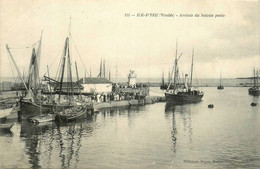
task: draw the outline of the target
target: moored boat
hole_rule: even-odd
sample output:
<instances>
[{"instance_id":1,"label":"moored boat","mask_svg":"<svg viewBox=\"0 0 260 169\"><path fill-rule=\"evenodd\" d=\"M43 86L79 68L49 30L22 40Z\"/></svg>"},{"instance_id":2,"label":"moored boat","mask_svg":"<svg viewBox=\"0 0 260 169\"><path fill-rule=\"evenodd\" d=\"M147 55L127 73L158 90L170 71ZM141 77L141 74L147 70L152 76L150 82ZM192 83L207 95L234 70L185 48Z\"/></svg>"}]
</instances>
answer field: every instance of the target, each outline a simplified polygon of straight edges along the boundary
<instances>
[{"instance_id":1,"label":"moored boat","mask_svg":"<svg viewBox=\"0 0 260 169\"><path fill-rule=\"evenodd\" d=\"M30 117L30 121L34 123L43 123L50 122L55 120L55 116L57 115L53 114L49 114L51 113L47 114L44 114L32 117L31 119Z\"/></svg>"},{"instance_id":2,"label":"moored boat","mask_svg":"<svg viewBox=\"0 0 260 169\"><path fill-rule=\"evenodd\" d=\"M220 90L224 89L224 86L222 84L222 74L220 72L220 85L216 88Z\"/></svg>"},{"instance_id":3,"label":"moored boat","mask_svg":"<svg viewBox=\"0 0 260 169\"><path fill-rule=\"evenodd\" d=\"M9 115L10 115L13 109L13 107L9 108L1 108L0 111L0 119L3 118L4 118Z\"/></svg>"},{"instance_id":4,"label":"moored boat","mask_svg":"<svg viewBox=\"0 0 260 169\"><path fill-rule=\"evenodd\" d=\"M180 58L182 54L178 57L177 50L177 42L176 44L176 54L174 66L174 73L173 84L173 89L170 89L171 83L170 83L168 88L166 92L165 93L166 101L185 104L188 103L192 103L200 101L204 95L205 94L201 91L192 87L192 83L193 67L194 49L193 50L192 55L191 74L190 83L188 86L188 76L186 73L185 78L185 82L183 83L181 83L181 81L179 77L179 70L178 61Z\"/></svg>"},{"instance_id":5,"label":"moored boat","mask_svg":"<svg viewBox=\"0 0 260 169\"><path fill-rule=\"evenodd\" d=\"M89 106L85 105L78 105L80 106L75 106L71 108L63 110L64 111L57 112L57 114L55 118L55 121L59 123L64 123L75 120L79 119L83 119L86 118L87 114L87 113L89 110L93 111L93 109L89 109Z\"/></svg>"},{"instance_id":6,"label":"moored boat","mask_svg":"<svg viewBox=\"0 0 260 169\"><path fill-rule=\"evenodd\" d=\"M259 76L259 71L257 70L256 72L254 68L254 76L253 80L254 78L254 83L253 87L249 88L248 90L249 94L255 96L259 96L260 94L260 88L258 80Z\"/></svg>"}]
</instances>

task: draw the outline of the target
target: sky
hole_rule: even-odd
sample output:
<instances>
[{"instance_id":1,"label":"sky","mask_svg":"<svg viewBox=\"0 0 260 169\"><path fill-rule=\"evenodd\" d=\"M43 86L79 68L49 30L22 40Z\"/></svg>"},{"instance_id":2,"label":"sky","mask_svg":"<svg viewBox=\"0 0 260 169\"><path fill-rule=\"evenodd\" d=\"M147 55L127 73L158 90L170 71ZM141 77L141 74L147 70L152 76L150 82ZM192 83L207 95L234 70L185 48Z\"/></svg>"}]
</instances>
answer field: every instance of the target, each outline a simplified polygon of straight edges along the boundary
<instances>
[{"instance_id":1,"label":"sky","mask_svg":"<svg viewBox=\"0 0 260 169\"><path fill-rule=\"evenodd\" d=\"M55 77L65 40L68 35L70 16L71 18L71 26L70 30L72 37L70 41L73 61L77 61L80 77L84 77L85 67L88 75L91 69L92 76L98 76L101 58L106 60L106 67L110 69L112 78L116 76L116 66L118 69L117 77L126 77L130 69L134 69L140 78L161 78L163 70L167 74L172 67L176 51L176 44L178 40L178 56L182 53L179 63L181 74L190 74L192 51L194 47L194 77L199 78L218 78L222 72L222 78L231 78L252 76L253 68L260 68L260 1L192 1L160 0L125 1L113 0L109 1L101 0L79 0L75 1L65 0L44 1L34 0L0 0L0 64L2 77L12 76L12 65L5 46L8 43L10 47L21 47L19 45L31 45L38 41L43 30L40 74L41 76L46 72L48 64L50 71L50 75ZM10 49L21 72L27 72L32 48ZM156 17L136 17L138 13L154 13L159 15ZM223 14L225 17L202 17L201 14ZM175 15L175 17L158 17L162 13ZM179 17L181 14L194 14L193 17ZM130 13L130 17L126 17L126 13ZM200 17L194 17L198 13ZM74 69L73 76L76 76Z\"/></svg>"}]
</instances>

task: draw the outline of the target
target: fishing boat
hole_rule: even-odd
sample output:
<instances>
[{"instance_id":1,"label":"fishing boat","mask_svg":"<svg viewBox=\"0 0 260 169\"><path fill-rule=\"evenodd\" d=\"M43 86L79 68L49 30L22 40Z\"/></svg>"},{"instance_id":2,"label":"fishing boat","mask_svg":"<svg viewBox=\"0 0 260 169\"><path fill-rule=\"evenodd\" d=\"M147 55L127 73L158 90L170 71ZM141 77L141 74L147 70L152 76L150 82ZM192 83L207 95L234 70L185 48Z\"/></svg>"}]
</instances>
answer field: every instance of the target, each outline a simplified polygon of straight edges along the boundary
<instances>
[{"instance_id":1,"label":"fishing boat","mask_svg":"<svg viewBox=\"0 0 260 169\"><path fill-rule=\"evenodd\" d=\"M63 110L63 111L58 112L55 118L55 121L59 123L64 123L75 120L80 119L86 118L87 112L89 110L87 106L85 105L77 105L79 106L75 106L71 108Z\"/></svg>"},{"instance_id":2,"label":"fishing boat","mask_svg":"<svg viewBox=\"0 0 260 169\"><path fill-rule=\"evenodd\" d=\"M74 93L72 85L73 85L72 78L71 66L70 41L71 34L69 31L69 36L66 38L60 62L61 63L58 69L57 75L58 75L57 79L51 79L49 73L48 69L48 77L46 76L50 84L52 80L52 82L56 84L56 91L50 92L47 100L42 99L44 95L42 92L41 80L39 77L40 58L41 52L41 47L42 35L37 48L36 49L34 44L33 47L30 63L28 74L28 83L23 79L15 61L11 53L10 48L7 44L6 46L7 50L12 61L18 73L20 79L23 83L26 89L27 93L25 97L20 100L20 107L21 111L20 112L22 120L24 119L28 119L32 117L53 112L56 112L73 107L75 102L74 101ZM67 64L67 86L63 87L64 83L65 69Z\"/></svg>"},{"instance_id":3,"label":"fishing boat","mask_svg":"<svg viewBox=\"0 0 260 169\"><path fill-rule=\"evenodd\" d=\"M224 86L222 84L222 74L220 72L220 85L216 88L220 90L224 89Z\"/></svg>"},{"instance_id":4,"label":"fishing boat","mask_svg":"<svg viewBox=\"0 0 260 169\"><path fill-rule=\"evenodd\" d=\"M254 79L253 77L254 82L253 87L249 88L248 90L249 94L255 96L259 96L260 94L260 88L258 80L259 78L259 73L258 69L257 72L254 68Z\"/></svg>"},{"instance_id":5,"label":"fishing boat","mask_svg":"<svg viewBox=\"0 0 260 169\"><path fill-rule=\"evenodd\" d=\"M162 90L167 90L168 88L168 87L170 88L168 89L173 89L174 88L172 84L171 84L170 83L170 82L171 80L170 70L169 69L168 76L168 83L165 83L164 75L164 71L162 75L162 82L160 88ZM170 86L168 85L170 84L171 85Z\"/></svg>"},{"instance_id":6,"label":"fishing boat","mask_svg":"<svg viewBox=\"0 0 260 169\"><path fill-rule=\"evenodd\" d=\"M173 88L174 89L169 89L169 87L165 93L166 101L171 102L186 104L187 103L192 103L197 102L201 100L204 94L203 92L199 90L192 87L192 83L193 67L194 49L193 50L192 55L191 74L190 83L188 86L188 74L185 75L185 82L181 84L181 80L179 74L179 67L178 62L182 54L178 57L177 44L178 44L176 41L176 53L174 65L174 66L172 70L172 73L174 69L174 74L173 83L171 80L170 87L172 82Z\"/></svg>"}]
</instances>

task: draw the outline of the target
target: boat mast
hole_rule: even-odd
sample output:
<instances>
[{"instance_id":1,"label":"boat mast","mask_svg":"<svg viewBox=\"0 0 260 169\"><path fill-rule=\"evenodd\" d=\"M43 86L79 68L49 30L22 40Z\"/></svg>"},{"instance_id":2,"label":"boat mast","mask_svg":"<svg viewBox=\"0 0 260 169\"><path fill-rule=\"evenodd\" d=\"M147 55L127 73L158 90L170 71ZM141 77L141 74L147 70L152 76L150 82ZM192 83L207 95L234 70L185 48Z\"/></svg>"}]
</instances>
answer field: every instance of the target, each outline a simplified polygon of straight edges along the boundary
<instances>
[{"instance_id":1,"label":"boat mast","mask_svg":"<svg viewBox=\"0 0 260 169\"><path fill-rule=\"evenodd\" d=\"M256 87L256 76L255 67L254 70L254 87Z\"/></svg>"},{"instance_id":2,"label":"boat mast","mask_svg":"<svg viewBox=\"0 0 260 169\"><path fill-rule=\"evenodd\" d=\"M258 88L259 86L259 81L258 83L259 75L259 70L257 70L256 75L256 82Z\"/></svg>"},{"instance_id":3,"label":"boat mast","mask_svg":"<svg viewBox=\"0 0 260 169\"><path fill-rule=\"evenodd\" d=\"M8 44L6 44L6 47L10 57L13 63L14 64L17 71L20 79L23 83L27 91L28 93L29 91L25 82L24 79L23 79L19 69L18 68L18 67L9 49Z\"/></svg>"},{"instance_id":4,"label":"boat mast","mask_svg":"<svg viewBox=\"0 0 260 169\"><path fill-rule=\"evenodd\" d=\"M174 81L173 86L174 84L174 89L176 89L176 84L177 70L177 50L178 44L178 40L177 38L176 45L176 53L174 66L171 73L170 77L172 77L173 71L174 69ZM168 91L169 89L170 88L172 79L171 79L167 89Z\"/></svg>"},{"instance_id":5,"label":"boat mast","mask_svg":"<svg viewBox=\"0 0 260 169\"><path fill-rule=\"evenodd\" d=\"M99 77L102 77L102 57L101 59L100 66L100 70Z\"/></svg>"},{"instance_id":6,"label":"boat mast","mask_svg":"<svg viewBox=\"0 0 260 169\"><path fill-rule=\"evenodd\" d=\"M77 82L80 96L81 98L81 91L80 87L79 78L77 66L77 63L75 61L75 65L77 77Z\"/></svg>"},{"instance_id":7,"label":"boat mast","mask_svg":"<svg viewBox=\"0 0 260 169\"><path fill-rule=\"evenodd\" d=\"M59 96L59 100L60 102L60 97L62 92L62 88L64 75L65 66L66 60L66 54L67 50L68 38L66 38L65 45L63 53L63 58L61 70L61 76L60 83Z\"/></svg>"},{"instance_id":8,"label":"boat mast","mask_svg":"<svg viewBox=\"0 0 260 169\"><path fill-rule=\"evenodd\" d=\"M163 69L162 76L162 86L164 86L164 71Z\"/></svg>"},{"instance_id":9,"label":"boat mast","mask_svg":"<svg viewBox=\"0 0 260 169\"><path fill-rule=\"evenodd\" d=\"M190 85L190 89L192 87L192 83L193 73L193 67L194 53L194 46L193 49L192 54L192 58L191 71L191 77L190 82L191 80Z\"/></svg>"},{"instance_id":10,"label":"boat mast","mask_svg":"<svg viewBox=\"0 0 260 169\"><path fill-rule=\"evenodd\" d=\"M176 84L177 72L178 68L177 67L178 63L177 65L177 58L178 48L177 50L178 44L178 39L176 42L176 53L175 60L174 73L174 86L176 89Z\"/></svg>"},{"instance_id":11,"label":"boat mast","mask_svg":"<svg viewBox=\"0 0 260 169\"><path fill-rule=\"evenodd\" d=\"M49 79L48 78L49 82L50 89L51 99L51 103L53 103L52 93L51 86L51 80ZM48 65L47 64L47 69L48 77L50 77Z\"/></svg>"},{"instance_id":12,"label":"boat mast","mask_svg":"<svg viewBox=\"0 0 260 169\"><path fill-rule=\"evenodd\" d=\"M71 91L71 95L69 91L69 94L70 98L69 99L69 103L72 99L73 102L74 99L73 98L74 94L73 87L72 75L71 64L70 52L69 47L69 39L68 42L68 56L67 54L68 58L67 63L68 61L67 66L67 70L68 72L67 73L68 79L70 83Z\"/></svg>"}]
</instances>

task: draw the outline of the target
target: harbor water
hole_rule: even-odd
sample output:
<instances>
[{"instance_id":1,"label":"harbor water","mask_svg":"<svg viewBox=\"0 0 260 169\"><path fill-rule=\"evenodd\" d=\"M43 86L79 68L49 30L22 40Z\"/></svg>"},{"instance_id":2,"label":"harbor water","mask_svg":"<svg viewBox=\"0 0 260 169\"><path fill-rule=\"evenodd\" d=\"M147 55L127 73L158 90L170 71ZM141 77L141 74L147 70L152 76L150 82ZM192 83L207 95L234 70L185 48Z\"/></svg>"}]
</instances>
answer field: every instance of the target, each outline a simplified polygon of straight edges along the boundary
<instances>
[{"instance_id":1,"label":"harbor water","mask_svg":"<svg viewBox=\"0 0 260 169\"><path fill-rule=\"evenodd\" d=\"M10 132L0 132L0 168L113 168L206 168L259 168L260 162L260 97L255 97L248 95L248 87L227 87L223 90L217 90L216 87L201 88L205 94L202 101L196 104L174 105L163 102L143 106L103 109L87 118L79 121L61 125L50 123L35 125L26 121L18 122L16 121ZM161 95L164 93L158 87L150 89L151 95ZM208 108L208 104L215 104L213 109ZM252 101L259 104L256 106L251 106Z\"/></svg>"}]
</instances>

